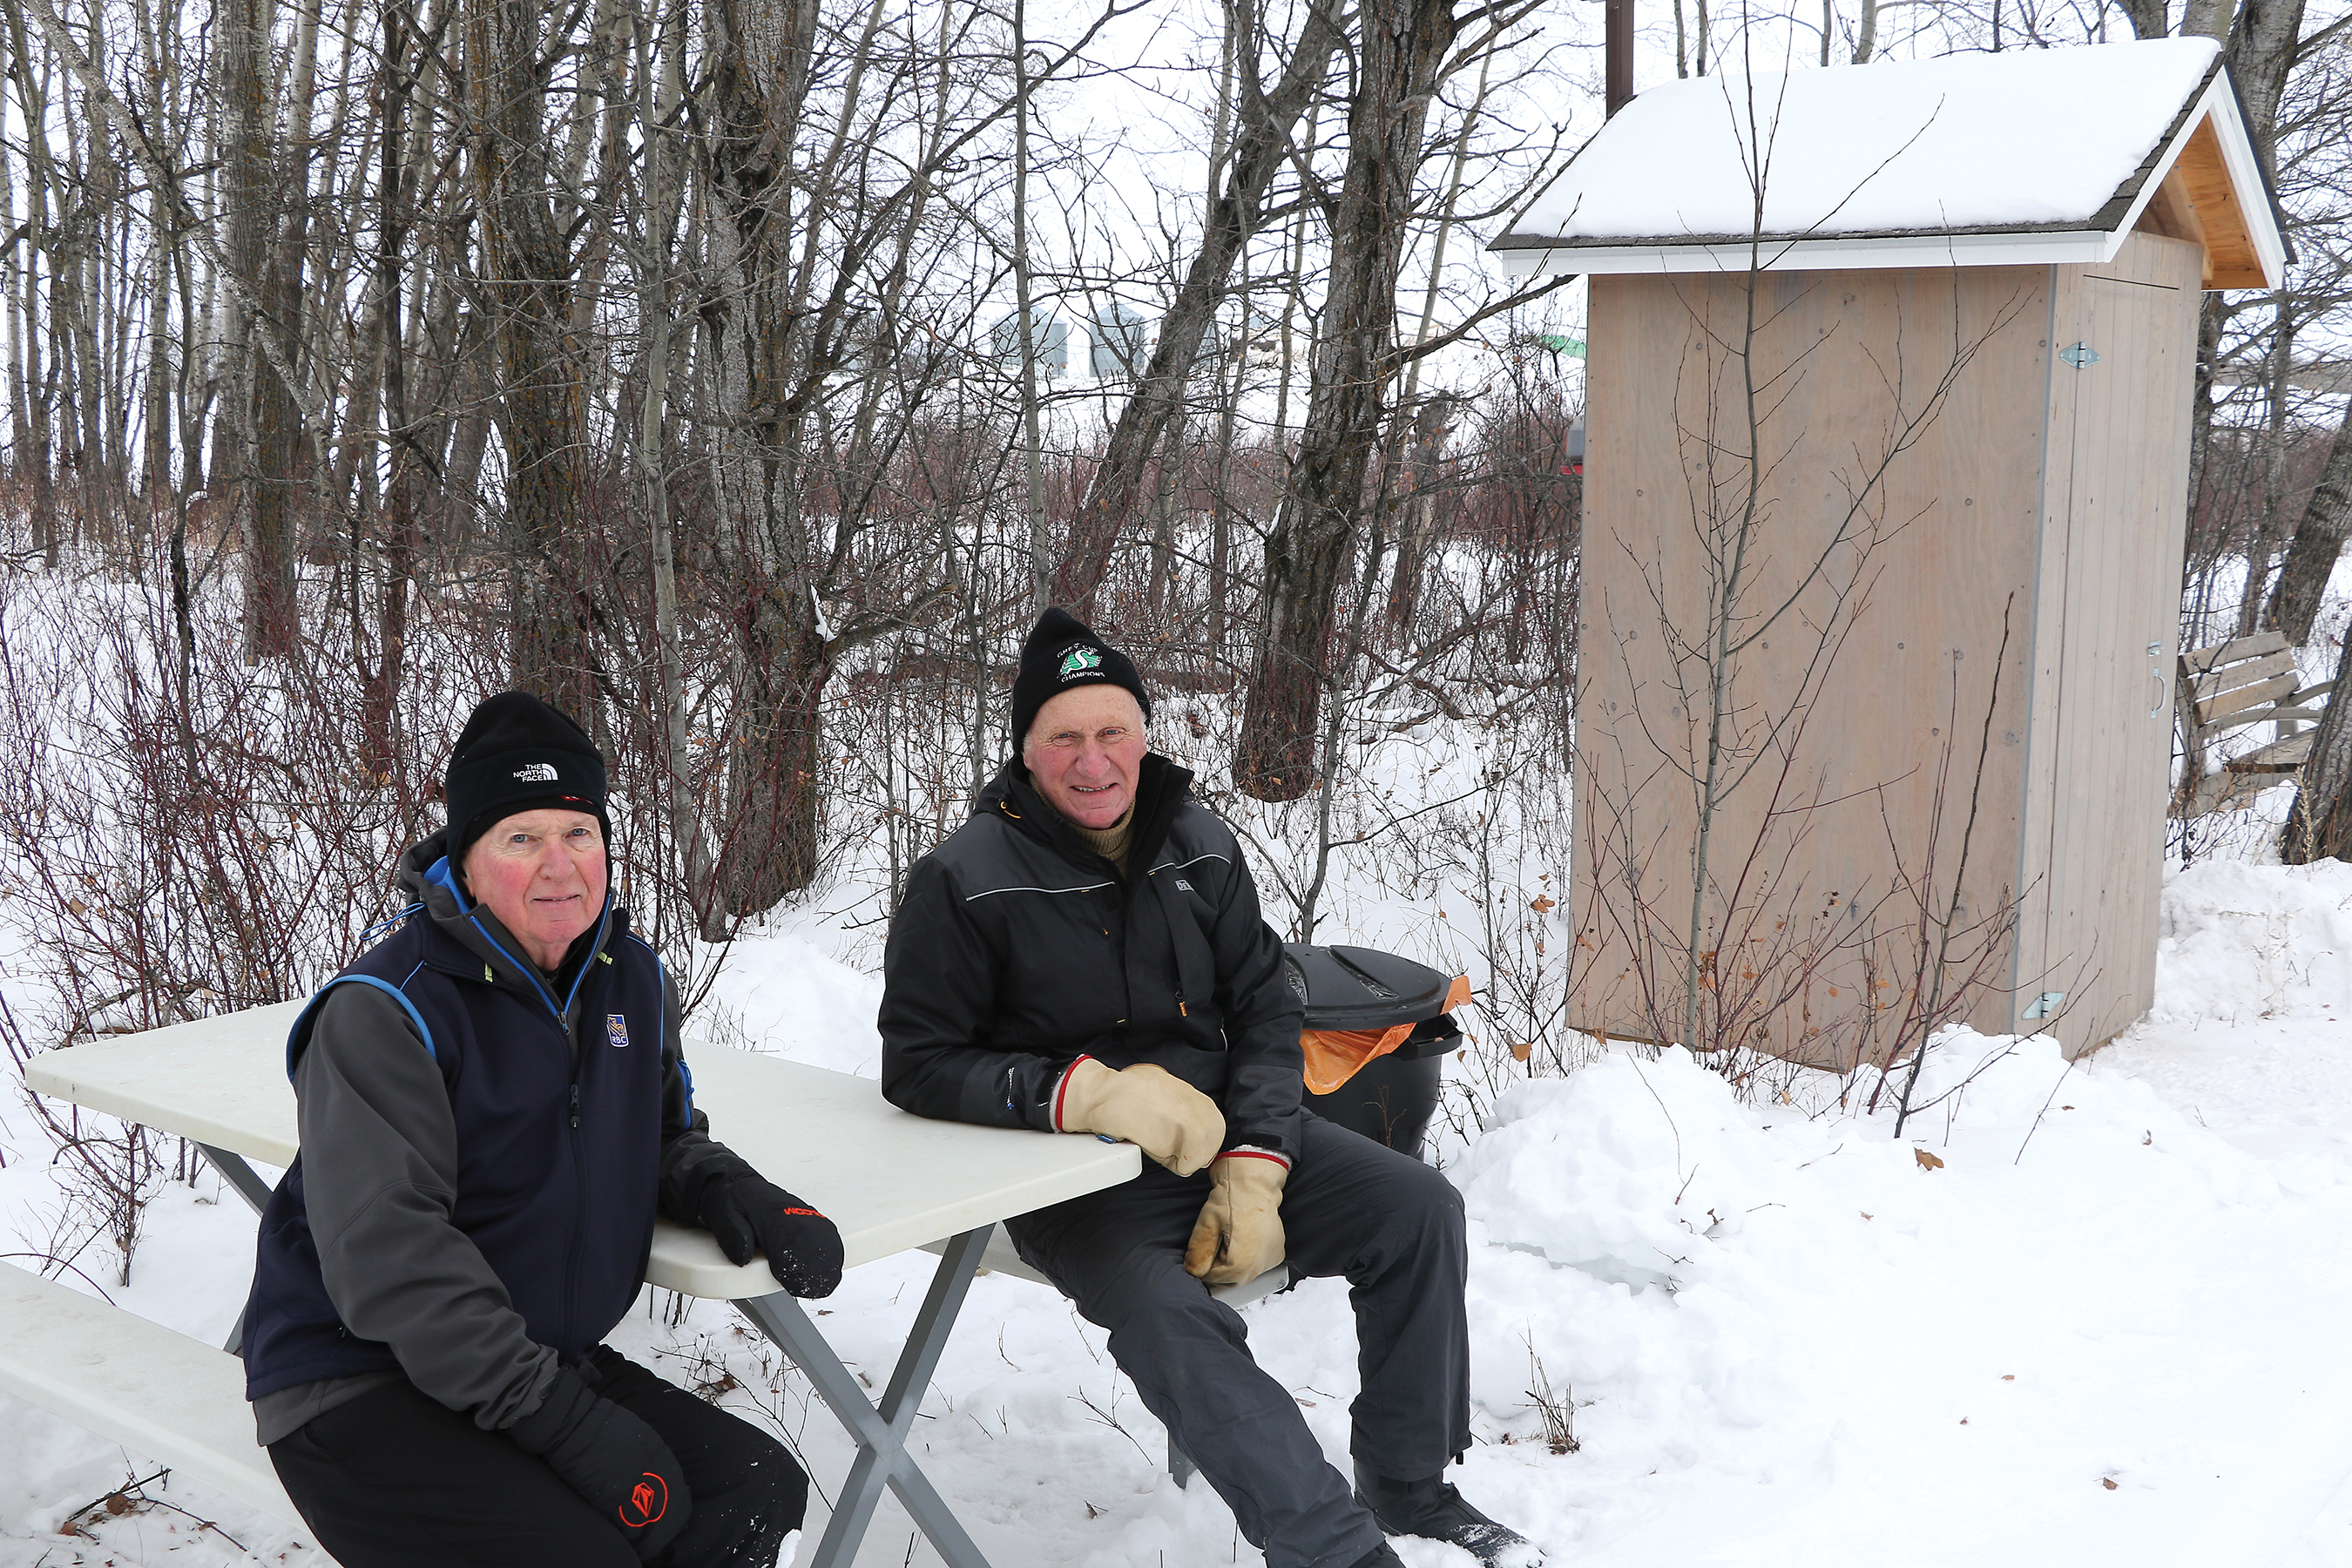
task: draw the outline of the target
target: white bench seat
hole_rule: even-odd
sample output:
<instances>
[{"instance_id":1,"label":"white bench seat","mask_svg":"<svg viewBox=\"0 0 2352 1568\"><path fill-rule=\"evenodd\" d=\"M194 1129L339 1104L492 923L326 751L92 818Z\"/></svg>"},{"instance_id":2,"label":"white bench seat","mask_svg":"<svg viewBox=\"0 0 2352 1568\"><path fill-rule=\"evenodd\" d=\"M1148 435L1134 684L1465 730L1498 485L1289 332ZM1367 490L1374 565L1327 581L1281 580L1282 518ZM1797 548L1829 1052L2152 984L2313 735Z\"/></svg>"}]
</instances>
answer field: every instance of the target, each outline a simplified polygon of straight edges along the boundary
<instances>
[{"instance_id":1,"label":"white bench seat","mask_svg":"<svg viewBox=\"0 0 2352 1568\"><path fill-rule=\"evenodd\" d=\"M299 1522L264 1449L257 1444L241 1361L227 1352L10 1265L0 1268L0 1388L120 1444L134 1453L288 1522Z\"/></svg>"}]
</instances>

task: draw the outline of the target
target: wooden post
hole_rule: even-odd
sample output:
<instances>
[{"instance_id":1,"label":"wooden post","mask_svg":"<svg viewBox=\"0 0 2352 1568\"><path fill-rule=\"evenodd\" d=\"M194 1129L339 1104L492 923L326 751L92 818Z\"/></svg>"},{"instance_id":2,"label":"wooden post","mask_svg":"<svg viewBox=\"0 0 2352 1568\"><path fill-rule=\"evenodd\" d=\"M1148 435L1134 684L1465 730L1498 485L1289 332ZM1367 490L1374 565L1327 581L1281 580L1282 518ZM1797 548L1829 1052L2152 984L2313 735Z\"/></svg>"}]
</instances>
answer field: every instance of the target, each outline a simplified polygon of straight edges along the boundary
<instances>
[{"instance_id":1,"label":"wooden post","mask_svg":"<svg viewBox=\"0 0 2352 1568\"><path fill-rule=\"evenodd\" d=\"M1633 98L1633 0L1604 0L1604 100L1606 116L1612 117Z\"/></svg>"}]
</instances>

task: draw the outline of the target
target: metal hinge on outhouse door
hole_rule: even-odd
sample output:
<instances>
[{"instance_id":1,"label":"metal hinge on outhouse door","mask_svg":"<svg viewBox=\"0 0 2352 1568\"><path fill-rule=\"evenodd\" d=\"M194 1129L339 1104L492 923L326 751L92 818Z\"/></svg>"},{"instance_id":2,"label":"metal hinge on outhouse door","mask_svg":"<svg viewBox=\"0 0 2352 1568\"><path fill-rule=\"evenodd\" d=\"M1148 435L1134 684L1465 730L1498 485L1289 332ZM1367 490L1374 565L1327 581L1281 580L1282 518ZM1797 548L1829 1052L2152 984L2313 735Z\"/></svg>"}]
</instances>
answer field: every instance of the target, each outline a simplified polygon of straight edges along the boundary
<instances>
[{"instance_id":1,"label":"metal hinge on outhouse door","mask_svg":"<svg viewBox=\"0 0 2352 1568\"><path fill-rule=\"evenodd\" d=\"M2101 356L2085 343L2078 342L2060 351L2060 358L2078 371L2099 362Z\"/></svg>"}]
</instances>

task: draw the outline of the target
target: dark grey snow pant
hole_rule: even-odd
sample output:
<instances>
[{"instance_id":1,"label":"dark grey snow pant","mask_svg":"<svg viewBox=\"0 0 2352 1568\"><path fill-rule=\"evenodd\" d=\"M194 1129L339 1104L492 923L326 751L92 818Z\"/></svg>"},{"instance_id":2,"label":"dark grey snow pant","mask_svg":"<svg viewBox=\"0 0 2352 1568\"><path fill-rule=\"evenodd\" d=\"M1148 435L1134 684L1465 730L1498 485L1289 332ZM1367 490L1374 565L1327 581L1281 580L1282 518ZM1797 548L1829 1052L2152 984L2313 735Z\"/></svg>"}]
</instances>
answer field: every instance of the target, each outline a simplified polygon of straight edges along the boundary
<instances>
[{"instance_id":1,"label":"dark grey snow pant","mask_svg":"<svg viewBox=\"0 0 2352 1568\"><path fill-rule=\"evenodd\" d=\"M1234 1512L1241 1531L1274 1568L1346 1568L1382 1542L1379 1528L1322 1453L1290 1392L1258 1367L1246 1348L1244 1320L1182 1269L1182 1252L1211 1186L1206 1174L1180 1179L1149 1160L1135 1181L1015 1218L1007 1226L1021 1256L1058 1285L1089 1321L1109 1331L1110 1350L1144 1400ZM1432 1168L1308 1113L1302 1155L1286 1179L1281 1212L1293 1276L1346 1276L1357 1321L1360 1390L1351 1408L1353 1457L1380 1475L1413 1480L1438 1473L1469 1445L1463 1205L1456 1189Z\"/></svg>"}]
</instances>

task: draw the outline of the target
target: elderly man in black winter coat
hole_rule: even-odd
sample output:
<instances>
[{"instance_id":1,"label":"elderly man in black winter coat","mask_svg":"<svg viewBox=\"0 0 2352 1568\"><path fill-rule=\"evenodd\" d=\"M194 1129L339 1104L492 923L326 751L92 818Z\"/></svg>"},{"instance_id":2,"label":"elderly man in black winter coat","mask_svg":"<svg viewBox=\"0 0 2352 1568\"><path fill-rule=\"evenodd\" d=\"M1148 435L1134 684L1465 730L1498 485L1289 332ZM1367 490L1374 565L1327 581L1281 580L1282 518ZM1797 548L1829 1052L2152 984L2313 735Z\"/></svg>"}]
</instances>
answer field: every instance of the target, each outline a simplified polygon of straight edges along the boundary
<instances>
[{"instance_id":1,"label":"elderly man in black winter coat","mask_svg":"<svg viewBox=\"0 0 2352 1568\"><path fill-rule=\"evenodd\" d=\"M1150 701L1133 664L1064 611L1045 614L1024 647L1011 717L1022 751L982 793L971 821L915 867L889 932L880 1020L885 1097L919 1115L1134 1142L1150 1158L1134 1181L1009 1221L1017 1250L1108 1333L1116 1360L1275 1568L1373 1568L1399 1563L1384 1536L1410 1534L1451 1541L1492 1564L1528 1560L1528 1544L1464 1501L1442 1473L1469 1445L1463 1206L1437 1173L1302 1109L1301 1014L1234 834L1190 795L1191 773L1145 746ZM1348 1277L1359 1328L1360 1390L1352 1408L1353 1489L1324 1458L1290 1393L1254 1363L1241 1318L1207 1289L1254 1278L1286 1259L1294 1275Z\"/></svg>"},{"instance_id":2,"label":"elderly man in black winter coat","mask_svg":"<svg viewBox=\"0 0 2352 1568\"><path fill-rule=\"evenodd\" d=\"M779 1442L599 1343L638 1298L656 1212L709 1229L739 1264L763 1249L778 1279L797 1295L824 1296L837 1284L844 1251L833 1225L709 1138L679 1052L677 987L610 896L604 760L569 717L525 693L506 692L484 700L464 726L447 772L448 827L408 851L398 881L413 902L386 936L315 994L288 1041L302 1151L264 1213L242 1346L259 1441L318 1541L346 1568L769 1568L803 1514L806 1479Z\"/></svg>"}]
</instances>

